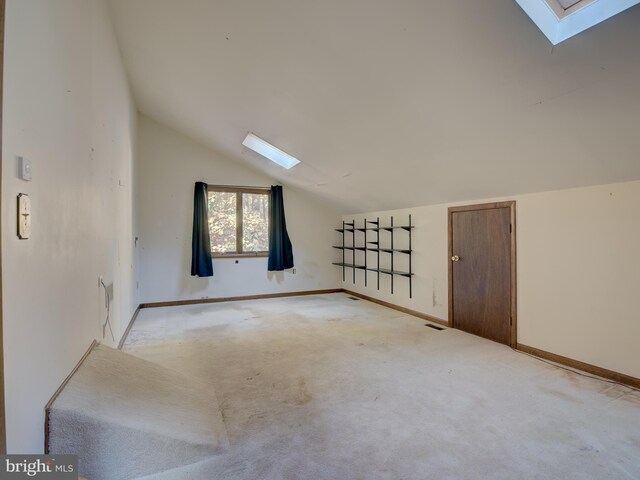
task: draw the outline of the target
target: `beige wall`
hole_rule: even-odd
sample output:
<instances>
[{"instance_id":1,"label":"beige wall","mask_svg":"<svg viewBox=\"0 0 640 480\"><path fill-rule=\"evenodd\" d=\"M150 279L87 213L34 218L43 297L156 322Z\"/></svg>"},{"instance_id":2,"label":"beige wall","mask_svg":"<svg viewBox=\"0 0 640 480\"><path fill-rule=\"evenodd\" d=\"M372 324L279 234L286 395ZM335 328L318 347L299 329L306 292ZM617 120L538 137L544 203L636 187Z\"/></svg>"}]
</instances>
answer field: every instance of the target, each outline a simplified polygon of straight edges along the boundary
<instances>
[{"instance_id":1,"label":"beige wall","mask_svg":"<svg viewBox=\"0 0 640 480\"><path fill-rule=\"evenodd\" d=\"M512 199L517 201L518 342L534 347L640 378L640 314L638 308L640 285L640 182L630 182L467 202L472 203ZM380 292L375 289L374 274L369 273L369 288L364 288L363 273L359 271L355 286L348 275L343 287L447 320L448 288L447 209L451 204L415 208L386 212L344 216L345 220L369 218L379 215L385 221L393 214L396 221L406 222L411 212L416 228L414 234L414 295L412 301L408 297L408 281L397 277L395 295L389 293L389 277L383 276Z\"/></svg>"},{"instance_id":2,"label":"beige wall","mask_svg":"<svg viewBox=\"0 0 640 480\"><path fill-rule=\"evenodd\" d=\"M110 334L103 340L100 326L105 314L103 291L98 287L98 275L114 288L111 320L117 341L128 323L136 303L133 281L133 235L132 196L136 114L105 3L101 0L72 0L42 1L8 0L6 14L3 131L2 197L2 235L4 338L8 451L18 453L43 451L43 407L95 338L112 345ZM19 241L16 234L16 194L29 193L32 203L32 238ZM27 183L16 176L17 155L31 159L34 179Z\"/></svg>"},{"instance_id":3,"label":"beige wall","mask_svg":"<svg viewBox=\"0 0 640 480\"><path fill-rule=\"evenodd\" d=\"M338 272L331 266L333 227L340 219L339 213L322 205L295 189L284 187L285 211L288 230L294 249L296 275L290 270L274 273L267 272L267 258L225 259L214 259L214 276L209 278L190 277L192 219L194 182L201 180L209 184L270 186L278 183L258 172L226 158L196 143L180 134L141 115L139 119L139 176L137 206L140 223L139 268L140 302L150 302L260 294L321 289L339 288Z\"/></svg>"}]
</instances>

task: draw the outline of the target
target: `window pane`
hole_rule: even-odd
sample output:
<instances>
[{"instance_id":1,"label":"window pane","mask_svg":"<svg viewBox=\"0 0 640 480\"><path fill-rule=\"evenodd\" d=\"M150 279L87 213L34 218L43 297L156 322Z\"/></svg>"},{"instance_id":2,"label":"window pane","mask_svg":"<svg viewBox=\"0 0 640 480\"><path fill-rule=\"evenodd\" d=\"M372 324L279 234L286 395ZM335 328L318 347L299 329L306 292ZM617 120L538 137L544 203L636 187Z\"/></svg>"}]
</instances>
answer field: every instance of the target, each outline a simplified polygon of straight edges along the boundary
<instances>
[{"instance_id":1,"label":"window pane","mask_svg":"<svg viewBox=\"0 0 640 480\"><path fill-rule=\"evenodd\" d=\"M264 252L268 251L268 203L269 195L261 194L243 193L243 252Z\"/></svg>"},{"instance_id":2,"label":"window pane","mask_svg":"<svg viewBox=\"0 0 640 480\"><path fill-rule=\"evenodd\" d=\"M216 192L210 191L208 196L209 228L212 253L231 253L236 252L236 193L224 192Z\"/></svg>"}]
</instances>

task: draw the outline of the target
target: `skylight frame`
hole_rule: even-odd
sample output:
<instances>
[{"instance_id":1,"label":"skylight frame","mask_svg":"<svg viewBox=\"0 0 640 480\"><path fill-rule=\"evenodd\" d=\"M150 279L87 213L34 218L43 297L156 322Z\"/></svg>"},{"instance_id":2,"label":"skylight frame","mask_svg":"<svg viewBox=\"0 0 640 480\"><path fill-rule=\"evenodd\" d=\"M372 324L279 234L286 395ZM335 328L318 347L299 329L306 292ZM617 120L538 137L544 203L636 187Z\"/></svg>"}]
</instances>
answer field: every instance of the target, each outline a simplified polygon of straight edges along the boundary
<instances>
[{"instance_id":1,"label":"skylight frame","mask_svg":"<svg viewBox=\"0 0 640 480\"><path fill-rule=\"evenodd\" d=\"M556 45L569 38L639 3L640 0L582 0L565 10L557 0L515 0L540 29L552 44Z\"/></svg>"},{"instance_id":2,"label":"skylight frame","mask_svg":"<svg viewBox=\"0 0 640 480\"><path fill-rule=\"evenodd\" d=\"M250 131L243 141L242 145L288 170L300 163L300 160L285 152L259 137Z\"/></svg>"}]
</instances>

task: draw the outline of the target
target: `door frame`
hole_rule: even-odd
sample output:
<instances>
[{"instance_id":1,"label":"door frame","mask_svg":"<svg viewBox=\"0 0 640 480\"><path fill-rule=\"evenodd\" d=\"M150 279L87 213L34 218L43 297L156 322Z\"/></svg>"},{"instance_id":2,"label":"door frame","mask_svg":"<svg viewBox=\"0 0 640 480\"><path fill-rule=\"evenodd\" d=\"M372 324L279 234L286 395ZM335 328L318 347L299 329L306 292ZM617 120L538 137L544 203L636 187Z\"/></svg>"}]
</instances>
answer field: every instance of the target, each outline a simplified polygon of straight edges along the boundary
<instances>
[{"instance_id":1,"label":"door frame","mask_svg":"<svg viewBox=\"0 0 640 480\"><path fill-rule=\"evenodd\" d=\"M452 218L454 213L469 211L485 210L492 209L509 208L511 229L510 240L510 255L511 285L510 289L511 303L510 344L512 348L517 348L517 293L516 242L516 200L512 201L496 202L450 207L448 209L448 255L447 259L448 265L448 312L449 324L451 328L456 328L453 309L453 263L451 259L453 255L453 229Z\"/></svg>"}]
</instances>

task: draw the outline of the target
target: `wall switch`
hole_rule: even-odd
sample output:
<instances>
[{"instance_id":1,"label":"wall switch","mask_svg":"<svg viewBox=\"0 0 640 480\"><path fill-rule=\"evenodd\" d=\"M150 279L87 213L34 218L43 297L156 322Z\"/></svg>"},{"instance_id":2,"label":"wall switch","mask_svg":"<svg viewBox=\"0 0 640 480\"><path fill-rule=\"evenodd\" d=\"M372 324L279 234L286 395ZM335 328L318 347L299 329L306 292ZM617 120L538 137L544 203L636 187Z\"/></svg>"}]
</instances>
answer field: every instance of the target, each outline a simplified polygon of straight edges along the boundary
<instances>
[{"instance_id":1,"label":"wall switch","mask_svg":"<svg viewBox=\"0 0 640 480\"><path fill-rule=\"evenodd\" d=\"M18 157L18 168L19 178L26 181L32 181L32 169L30 160L23 157Z\"/></svg>"},{"instance_id":2,"label":"wall switch","mask_svg":"<svg viewBox=\"0 0 640 480\"><path fill-rule=\"evenodd\" d=\"M31 204L29 196L26 194L20 193L17 198L18 222L18 235L19 239L26 239L30 238L31 230Z\"/></svg>"}]
</instances>

